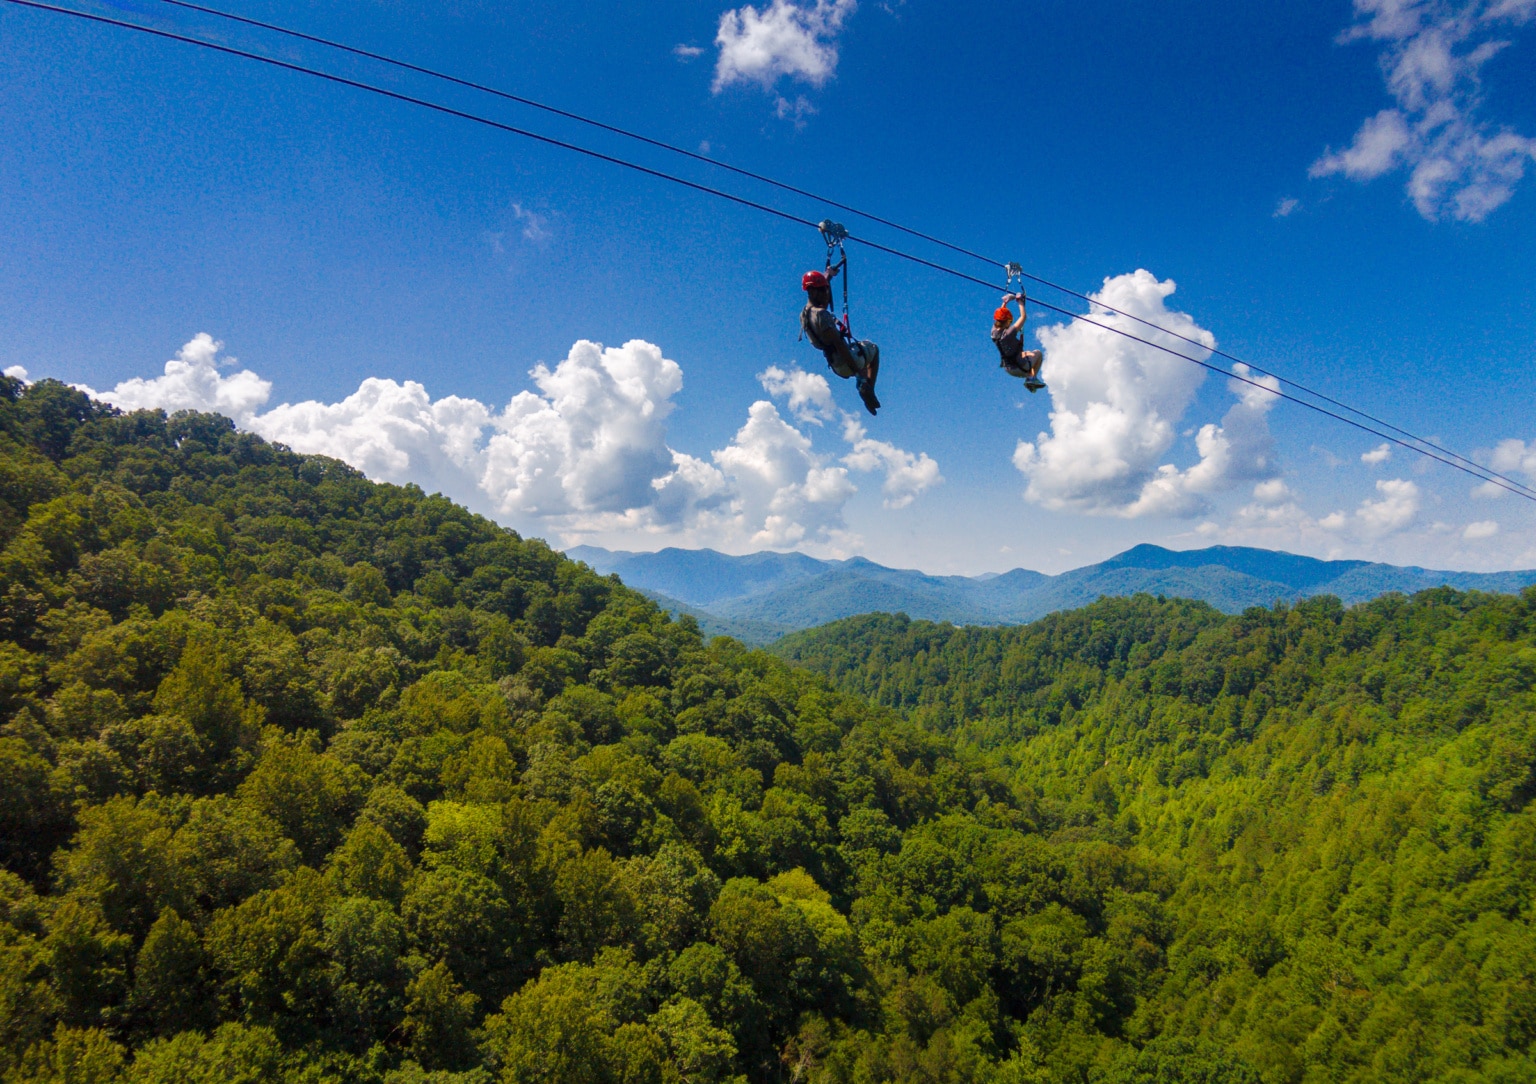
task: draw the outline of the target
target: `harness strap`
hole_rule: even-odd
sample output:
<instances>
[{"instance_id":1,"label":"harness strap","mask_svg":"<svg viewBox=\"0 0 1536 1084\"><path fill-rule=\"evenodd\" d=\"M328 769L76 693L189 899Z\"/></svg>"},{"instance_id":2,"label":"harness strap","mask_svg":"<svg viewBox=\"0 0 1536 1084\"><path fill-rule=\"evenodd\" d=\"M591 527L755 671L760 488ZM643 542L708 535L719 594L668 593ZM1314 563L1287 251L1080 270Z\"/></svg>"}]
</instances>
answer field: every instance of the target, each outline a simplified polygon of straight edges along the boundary
<instances>
[{"instance_id":1,"label":"harness strap","mask_svg":"<svg viewBox=\"0 0 1536 1084\"><path fill-rule=\"evenodd\" d=\"M827 273L829 280L835 272L834 267L843 273L843 313L838 322L838 326L845 340L853 343L848 301L849 289L847 258L844 242L848 236L847 230L842 224L824 219L817 227L827 245ZM839 257L835 266L833 262L834 249Z\"/></svg>"},{"instance_id":2,"label":"harness strap","mask_svg":"<svg viewBox=\"0 0 1536 1084\"><path fill-rule=\"evenodd\" d=\"M846 253L842 252L841 262L843 278L843 313L839 326L845 339L849 342L853 341L851 329L848 300L849 286L849 276ZM839 247L841 252L841 243Z\"/></svg>"},{"instance_id":3,"label":"harness strap","mask_svg":"<svg viewBox=\"0 0 1536 1084\"><path fill-rule=\"evenodd\" d=\"M1022 297L1023 291L1024 276L1023 269L1020 263L1012 261L1003 265L1006 277L1006 292L1017 293ZM1018 290L1014 288L1014 279L1018 279Z\"/></svg>"}]
</instances>

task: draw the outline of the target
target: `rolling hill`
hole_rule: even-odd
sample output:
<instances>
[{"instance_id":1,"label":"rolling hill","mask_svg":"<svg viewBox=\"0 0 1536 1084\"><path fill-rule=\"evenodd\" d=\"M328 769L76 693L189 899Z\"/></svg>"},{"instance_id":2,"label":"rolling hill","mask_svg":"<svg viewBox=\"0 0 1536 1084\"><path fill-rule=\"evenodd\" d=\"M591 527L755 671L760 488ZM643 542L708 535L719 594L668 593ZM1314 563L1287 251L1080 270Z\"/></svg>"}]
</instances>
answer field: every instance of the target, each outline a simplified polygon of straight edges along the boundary
<instances>
[{"instance_id":1,"label":"rolling hill","mask_svg":"<svg viewBox=\"0 0 1536 1084\"><path fill-rule=\"evenodd\" d=\"M1203 602L1138 594L1012 627L967 627L872 613L787 637L772 655L699 633L613 580L418 488L375 484L344 464L271 445L212 414L121 413L57 382L0 378L0 1081L4 1084L856 1084L1396 1084L1401 1081L1501 1084L1536 1080L1536 588L1517 595L1430 590L1346 609L1331 597L1228 616ZM838 605L869 589L918 601L956 591L972 605L1040 589L1034 573L956 582L849 561L800 581L808 603ZM675 555L674 591L792 593L805 558L711 559L713 586ZM1237 553L1227 575L1304 591L1372 573ZM1199 574L1211 557L1147 551L1103 574Z\"/></svg>"}]
</instances>

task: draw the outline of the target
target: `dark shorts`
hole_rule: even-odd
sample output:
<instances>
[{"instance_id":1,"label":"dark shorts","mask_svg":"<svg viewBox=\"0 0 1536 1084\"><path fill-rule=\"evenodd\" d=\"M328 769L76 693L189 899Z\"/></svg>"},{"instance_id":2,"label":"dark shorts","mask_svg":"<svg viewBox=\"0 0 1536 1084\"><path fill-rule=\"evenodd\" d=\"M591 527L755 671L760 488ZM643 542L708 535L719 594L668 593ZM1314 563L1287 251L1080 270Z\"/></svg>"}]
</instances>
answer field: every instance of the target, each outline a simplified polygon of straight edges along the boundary
<instances>
[{"instance_id":1,"label":"dark shorts","mask_svg":"<svg viewBox=\"0 0 1536 1084\"><path fill-rule=\"evenodd\" d=\"M1039 351L1027 351L1017 355L1003 358L999 364L1009 375L1020 378L1027 378L1031 369L1038 367L1042 359Z\"/></svg>"},{"instance_id":2,"label":"dark shorts","mask_svg":"<svg viewBox=\"0 0 1536 1084\"><path fill-rule=\"evenodd\" d=\"M869 341L861 340L848 344L848 354L844 355L839 352L824 352L825 359L836 375L845 379L857 376L873 362L877 362L879 355L879 346ZM850 368L847 360L851 357L856 368Z\"/></svg>"}]
</instances>

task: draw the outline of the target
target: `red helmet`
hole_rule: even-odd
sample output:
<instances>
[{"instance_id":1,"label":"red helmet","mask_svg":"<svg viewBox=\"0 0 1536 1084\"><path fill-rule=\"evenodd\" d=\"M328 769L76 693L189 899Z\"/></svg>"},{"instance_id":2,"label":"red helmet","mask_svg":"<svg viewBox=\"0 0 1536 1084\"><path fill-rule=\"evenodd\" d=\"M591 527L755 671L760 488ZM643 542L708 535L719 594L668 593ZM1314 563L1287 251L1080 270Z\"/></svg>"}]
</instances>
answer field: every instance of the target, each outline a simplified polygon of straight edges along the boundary
<instances>
[{"instance_id":1,"label":"red helmet","mask_svg":"<svg viewBox=\"0 0 1536 1084\"><path fill-rule=\"evenodd\" d=\"M826 288L830 285L827 277L822 271L812 270L805 273L802 278L802 289L808 291L814 288Z\"/></svg>"}]
</instances>

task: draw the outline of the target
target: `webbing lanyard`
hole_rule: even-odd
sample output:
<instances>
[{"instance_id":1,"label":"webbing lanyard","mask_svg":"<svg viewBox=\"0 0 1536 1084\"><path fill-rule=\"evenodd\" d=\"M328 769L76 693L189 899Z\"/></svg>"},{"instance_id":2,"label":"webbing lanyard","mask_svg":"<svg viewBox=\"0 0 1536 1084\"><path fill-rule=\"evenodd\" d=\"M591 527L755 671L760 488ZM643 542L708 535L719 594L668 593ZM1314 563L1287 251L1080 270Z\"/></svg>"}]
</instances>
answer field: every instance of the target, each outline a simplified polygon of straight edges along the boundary
<instances>
[{"instance_id":1,"label":"webbing lanyard","mask_svg":"<svg viewBox=\"0 0 1536 1084\"><path fill-rule=\"evenodd\" d=\"M1006 293L1015 293L1022 298L1024 277L1023 268L1019 262L1008 262L1004 267L1007 283L1005 289ZM1019 285L1015 290L1015 279Z\"/></svg>"},{"instance_id":2,"label":"webbing lanyard","mask_svg":"<svg viewBox=\"0 0 1536 1084\"><path fill-rule=\"evenodd\" d=\"M848 299L849 289L847 258L844 243L848 235L846 230L840 223L824 220L817 226L827 246L826 273L829 281L837 271L841 271L843 278L843 314L838 323L839 328L845 339L851 342L852 338ZM835 263L833 258L834 252L839 256Z\"/></svg>"}]
</instances>

